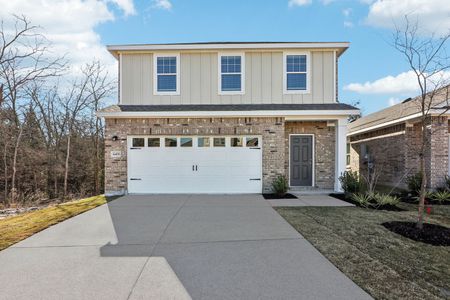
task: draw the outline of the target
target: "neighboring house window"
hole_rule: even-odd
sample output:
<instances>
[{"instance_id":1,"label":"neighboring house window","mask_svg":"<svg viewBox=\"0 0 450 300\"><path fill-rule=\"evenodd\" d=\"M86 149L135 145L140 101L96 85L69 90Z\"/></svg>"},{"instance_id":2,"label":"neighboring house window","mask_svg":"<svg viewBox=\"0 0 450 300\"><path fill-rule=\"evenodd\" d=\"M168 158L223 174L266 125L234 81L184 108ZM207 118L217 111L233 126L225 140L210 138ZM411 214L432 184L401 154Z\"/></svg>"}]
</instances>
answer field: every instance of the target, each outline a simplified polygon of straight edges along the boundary
<instances>
[{"instance_id":1,"label":"neighboring house window","mask_svg":"<svg viewBox=\"0 0 450 300\"><path fill-rule=\"evenodd\" d=\"M219 90L219 94L242 94L244 91L244 54L235 54L229 55L219 54Z\"/></svg>"},{"instance_id":2,"label":"neighboring house window","mask_svg":"<svg viewBox=\"0 0 450 300\"><path fill-rule=\"evenodd\" d=\"M305 53L303 54L284 54L284 94L297 93L305 93L309 91L309 55Z\"/></svg>"},{"instance_id":3,"label":"neighboring house window","mask_svg":"<svg viewBox=\"0 0 450 300\"><path fill-rule=\"evenodd\" d=\"M170 55L164 56L154 54L154 94L165 95L179 95L179 55Z\"/></svg>"},{"instance_id":4,"label":"neighboring house window","mask_svg":"<svg viewBox=\"0 0 450 300\"><path fill-rule=\"evenodd\" d=\"M350 147L351 147L350 143L347 143L346 156L346 164L347 166L350 165L351 160L350 159Z\"/></svg>"},{"instance_id":5,"label":"neighboring house window","mask_svg":"<svg viewBox=\"0 0 450 300\"><path fill-rule=\"evenodd\" d=\"M363 161L368 161L370 158L369 150L369 146L365 144L361 144L360 147L360 153L361 153L360 155Z\"/></svg>"}]
</instances>

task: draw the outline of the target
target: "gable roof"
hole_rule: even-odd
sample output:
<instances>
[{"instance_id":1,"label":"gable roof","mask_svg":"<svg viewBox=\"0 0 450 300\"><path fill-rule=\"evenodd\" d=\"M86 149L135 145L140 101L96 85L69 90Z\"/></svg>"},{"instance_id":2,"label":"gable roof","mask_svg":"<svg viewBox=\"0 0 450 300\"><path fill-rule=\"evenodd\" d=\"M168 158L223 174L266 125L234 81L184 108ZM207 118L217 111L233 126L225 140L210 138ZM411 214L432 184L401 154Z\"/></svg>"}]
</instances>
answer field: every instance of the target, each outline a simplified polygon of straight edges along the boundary
<instances>
[{"instance_id":1,"label":"gable roof","mask_svg":"<svg viewBox=\"0 0 450 300\"><path fill-rule=\"evenodd\" d=\"M414 98L409 98L400 103L360 118L349 124L348 129L349 134L354 134L372 130L402 122L408 119L416 117L421 113L421 95ZM436 93L433 99L432 109L446 108L448 104L450 93L450 86L446 86L436 92Z\"/></svg>"},{"instance_id":2,"label":"gable roof","mask_svg":"<svg viewBox=\"0 0 450 300\"><path fill-rule=\"evenodd\" d=\"M337 51L337 56L339 56L349 47L350 43L348 42L197 42L193 43L174 43L152 44L138 44L116 45L108 45L107 50L118 59L119 52L130 51L143 51L192 50L217 50L226 49L228 50L259 49L334 49Z\"/></svg>"}]
</instances>

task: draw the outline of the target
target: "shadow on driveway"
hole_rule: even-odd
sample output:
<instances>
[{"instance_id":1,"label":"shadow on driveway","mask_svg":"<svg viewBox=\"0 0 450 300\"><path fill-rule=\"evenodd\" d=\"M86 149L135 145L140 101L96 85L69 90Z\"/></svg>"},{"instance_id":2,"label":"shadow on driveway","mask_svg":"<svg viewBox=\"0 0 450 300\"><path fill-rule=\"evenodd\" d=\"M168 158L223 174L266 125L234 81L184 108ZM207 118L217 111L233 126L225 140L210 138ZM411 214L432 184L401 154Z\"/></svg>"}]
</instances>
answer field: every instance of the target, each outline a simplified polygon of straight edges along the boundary
<instances>
[{"instance_id":1,"label":"shadow on driveway","mask_svg":"<svg viewBox=\"0 0 450 300\"><path fill-rule=\"evenodd\" d=\"M145 296L159 288L160 296L174 288L179 295L190 296L196 299L370 299L370 297L337 269L308 242L271 208L270 204L259 195L131 195L112 201L107 204L116 238L100 248L101 257L148 257L131 295Z\"/></svg>"}]
</instances>

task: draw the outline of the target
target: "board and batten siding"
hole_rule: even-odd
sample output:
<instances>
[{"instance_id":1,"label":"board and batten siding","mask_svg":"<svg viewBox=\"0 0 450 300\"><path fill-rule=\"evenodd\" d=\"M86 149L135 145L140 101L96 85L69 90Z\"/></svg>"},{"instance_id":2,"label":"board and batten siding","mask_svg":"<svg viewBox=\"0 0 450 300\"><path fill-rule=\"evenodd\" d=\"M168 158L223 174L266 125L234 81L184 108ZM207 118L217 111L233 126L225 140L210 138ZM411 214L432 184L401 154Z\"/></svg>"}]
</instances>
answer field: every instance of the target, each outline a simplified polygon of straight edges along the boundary
<instances>
[{"instance_id":1,"label":"board and batten siding","mask_svg":"<svg viewBox=\"0 0 450 300\"><path fill-rule=\"evenodd\" d=\"M121 104L143 105L160 104L245 104L278 103L288 104L293 103L335 103L335 80L334 51L311 51L310 93L302 94L283 94L283 52L279 51L273 52L245 52L245 93L241 95L218 95L218 52L180 53L180 95L153 95L153 55L149 53L138 53L134 54L122 53L121 71Z\"/></svg>"}]
</instances>

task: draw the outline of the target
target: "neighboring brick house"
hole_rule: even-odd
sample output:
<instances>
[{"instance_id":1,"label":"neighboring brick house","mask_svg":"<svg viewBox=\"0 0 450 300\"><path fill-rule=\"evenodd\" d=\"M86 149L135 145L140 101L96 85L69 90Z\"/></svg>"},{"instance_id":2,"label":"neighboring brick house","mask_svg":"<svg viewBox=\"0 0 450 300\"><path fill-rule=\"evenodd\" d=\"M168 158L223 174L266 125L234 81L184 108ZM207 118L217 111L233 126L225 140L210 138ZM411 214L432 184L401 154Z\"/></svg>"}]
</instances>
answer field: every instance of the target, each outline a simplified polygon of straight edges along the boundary
<instances>
[{"instance_id":1,"label":"neighboring brick house","mask_svg":"<svg viewBox=\"0 0 450 300\"><path fill-rule=\"evenodd\" d=\"M421 123L421 101L419 96L413 99L410 98L398 104L361 118L349 124L347 156L348 168L364 175L368 173L368 167L376 169L379 174L378 184L387 186L403 188L407 187L406 178L410 175L417 173L420 169ZM449 87L445 87L437 92L433 99L427 122L426 131L425 164L429 188L436 188L442 186L446 177L449 173L449 120L450 112L448 111Z\"/></svg>"},{"instance_id":2,"label":"neighboring brick house","mask_svg":"<svg viewBox=\"0 0 450 300\"><path fill-rule=\"evenodd\" d=\"M194 43L190 44L161 44L109 46L108 50L119 60L119 103L99 111L98 116L105 118L105 189L107 194L140 193L253 193L270 192L272 183L280 174L287 177L291 188L325 189L340 190L338 177L345 169L345 153L348 115L359 114L358 109L337 101L337 64L339 56L348 48L348 43Z\"/></svg>"}]
</instances>

